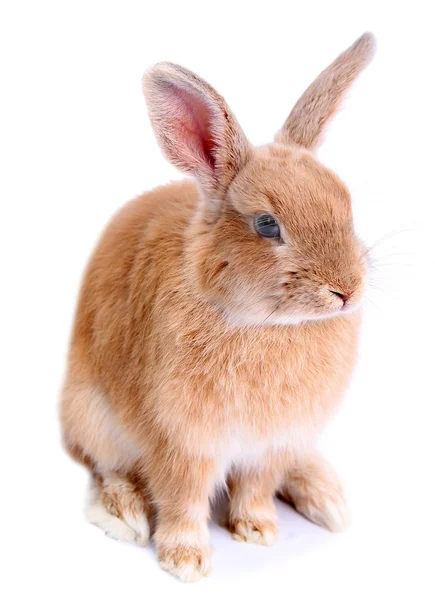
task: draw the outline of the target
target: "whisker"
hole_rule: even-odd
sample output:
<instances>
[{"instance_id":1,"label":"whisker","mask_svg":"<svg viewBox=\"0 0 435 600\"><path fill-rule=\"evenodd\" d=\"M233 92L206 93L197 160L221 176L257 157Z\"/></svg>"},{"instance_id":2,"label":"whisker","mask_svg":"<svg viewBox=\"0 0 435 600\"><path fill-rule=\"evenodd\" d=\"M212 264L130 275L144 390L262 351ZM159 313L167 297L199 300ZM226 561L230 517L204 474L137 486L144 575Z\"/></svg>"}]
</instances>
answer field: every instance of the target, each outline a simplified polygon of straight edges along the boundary
<instances>
[{"instance_id":1,"label":"whisker","mask_svg":"<svg viewBox=\"0 0 435 600\"><path fill-rule=\"evenodd\" d=\"M377 310L381 311L381 309L378 304L371 299L371 298L366 295L363 296L364 299L369 301L370 302L375 306Z\"/></svg>"},{"instance_id":2,"label":"whisker","mask_svg":"<svg viewBox=\"0 0 435 600\"><path fill-rule=\"evenodd\" d=\"M379 270L385 267L415 267L415 264L409 263L393 262L389 262L391 263L379 263L375 265L371 265L374 270Z\"/></svg>"},{"instance_id":3,"label":"whisker","mask_svg":"<svg viewBox=\"0 0 435 600\"><path fill-rule=\"evenodd\" d=\"M259 323L257 327L261 327L278 309L280 305L280 302L278 301L277 305L273 311L268 315L267 316L264 320Z\"/></svg>"},{"instance_id":4,"label":"whisker","mask_svg":"<svg viewBox=\"0 0 435 600\"><path fill-rule=\"evenodd\" d=\"M380 291L384 291L382 287L380 287L380 283L383 283L381 282L367 282L367 286L373 289Z\"/></svg>"},{"instance_id":5,"label":"whisker","mask_svg":"<svg viewBox=\"0 0 435 600\"><path fill-rule=\"evenodd\" d=\"M418 231L414 229L407 228L407 229L398 230L394 230L386 234L377 240L362 253L361 258L365 256L370 253L373 249L395 237L400 234L407 233L415 233Z\"/></svg>"}]
</instances>

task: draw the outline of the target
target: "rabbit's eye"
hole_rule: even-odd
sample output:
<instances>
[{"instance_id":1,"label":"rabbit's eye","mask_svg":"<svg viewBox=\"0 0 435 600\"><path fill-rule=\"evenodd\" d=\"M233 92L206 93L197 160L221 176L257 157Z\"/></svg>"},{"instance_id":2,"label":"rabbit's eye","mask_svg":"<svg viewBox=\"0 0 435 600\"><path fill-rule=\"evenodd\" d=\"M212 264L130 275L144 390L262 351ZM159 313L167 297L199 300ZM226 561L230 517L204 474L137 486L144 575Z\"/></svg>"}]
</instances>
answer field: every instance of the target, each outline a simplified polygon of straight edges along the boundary
<instances>
[{"instance_id":1,"label":"rabbit's eye","mask_svg":"<svg viewBox=\"0 0 435 600\"><path fill-rule=\"evenodd\" d=\"M254 217L254 226L256 230L262 237L270 239L280 239L280 229L278 224L276 220L272 215L268 214L260 214L255 216Z\"/></svg>"}]
</instances>

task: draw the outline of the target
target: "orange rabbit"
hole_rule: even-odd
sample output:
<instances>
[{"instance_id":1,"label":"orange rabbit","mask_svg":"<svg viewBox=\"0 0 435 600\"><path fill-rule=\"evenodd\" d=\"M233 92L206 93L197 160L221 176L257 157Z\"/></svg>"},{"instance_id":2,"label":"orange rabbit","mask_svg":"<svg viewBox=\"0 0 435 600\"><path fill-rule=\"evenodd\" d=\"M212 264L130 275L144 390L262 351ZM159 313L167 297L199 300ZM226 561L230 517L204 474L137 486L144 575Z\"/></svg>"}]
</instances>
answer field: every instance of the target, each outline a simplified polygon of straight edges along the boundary
<instances>
[{"instance_id":1,"label":"orange rabbit","mask_svg":"<svg viewBox=\"0 0 435 600\"><path fill-rule=\"evenodd\" d=\"M132 200L113 218L101 239L86 271L77 312L61 404L61 419L66 449L91 470L93 481L88 507L88 519L116 538L148 543L151 508L156 511L155 541L161 566L184 581L194 581L209 572L210 556L208 533L209 502L218 486L226 486L230 497L228 524L237 540L271 545L278 533L273 498L278 493L314 522L336 531L345 525L346 512L341 486L332 468L315 452L316 436L342 399L354 365L367 260L366 250L354 233L349 192L341 181L313 156L325 126L340 104L342 96L373 55L374 37L366 33L321 73L300 98L273 143L258 148L251 146L223 98L209 85L188 70L170 63L158 64L144 75L144 92L155 133L167 159L195 178L173 183Z\"/></svg>"}]
</instances>

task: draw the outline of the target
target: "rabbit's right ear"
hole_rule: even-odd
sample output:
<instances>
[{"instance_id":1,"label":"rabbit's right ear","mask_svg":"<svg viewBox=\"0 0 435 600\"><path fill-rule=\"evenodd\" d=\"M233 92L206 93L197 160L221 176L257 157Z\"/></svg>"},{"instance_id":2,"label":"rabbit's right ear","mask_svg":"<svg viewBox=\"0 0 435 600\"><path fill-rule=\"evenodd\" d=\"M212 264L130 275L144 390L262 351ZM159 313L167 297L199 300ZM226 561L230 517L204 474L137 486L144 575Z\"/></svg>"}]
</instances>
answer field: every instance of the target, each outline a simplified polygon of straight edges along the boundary
<instances>
[{"instance_id":1,"label":"rabbit's right ear","mask_svg":"<svg viewBox=\"0 0 435 600\"><path fill-rule=\"evenodd\" d=\"M203 188L216 199L223 194L237 173L246 163L250 155L250 146L238 123L224 100L211 86L191 72L176 64L166 62L157 64L145 73L143 80L143 88L152 125L159 143L165 155L175 166L196 177Z\"/></svg>"}]
</instances>

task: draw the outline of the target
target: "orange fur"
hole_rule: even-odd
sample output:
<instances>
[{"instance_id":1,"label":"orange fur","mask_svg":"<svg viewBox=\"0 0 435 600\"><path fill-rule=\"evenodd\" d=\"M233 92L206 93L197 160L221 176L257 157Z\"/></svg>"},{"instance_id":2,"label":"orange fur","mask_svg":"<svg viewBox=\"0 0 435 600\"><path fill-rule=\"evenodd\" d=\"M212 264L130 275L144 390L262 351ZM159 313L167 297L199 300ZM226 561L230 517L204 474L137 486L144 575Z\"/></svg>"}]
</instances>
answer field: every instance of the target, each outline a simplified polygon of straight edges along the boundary
<instances>
[{"instance_id":1,"label":"orange fur","mask_svg":"<svg viewBox=\"0 0 435 600\"><path fill-rule=\"evenodd\" d=\"M231 497L229 524L237 539L271 544L277 532L272 497L277 490L309 517L322 523L322 507L329 507L322 524L335 528L330 505L341 501L334 474L312 451L317 434L341 400L354 365L360 317L359 307L366 269L364 247L354 234L349 194L341 181L309 152L344 91L368 59L373 40L367 33L309 88L273 144L256 149L250 145L223 99L204 80L173 64L159 64L144 77L145 93L156 134L165 153L173 162L196 177L152 191L130 202L116 215L104 233L85 274L76 317L61 408L65 444L73 456L88 466L100 483L102 501L109 511L128 522L122 511L143 509L149 515L149 497L158 511L155 539L162 566L183 580L194 580L209 571L208 502L217 485L228 482ZM272 213L281 226L281 241L264 239L253 229L253 214Z\"/></svg>"}]
</instances>

